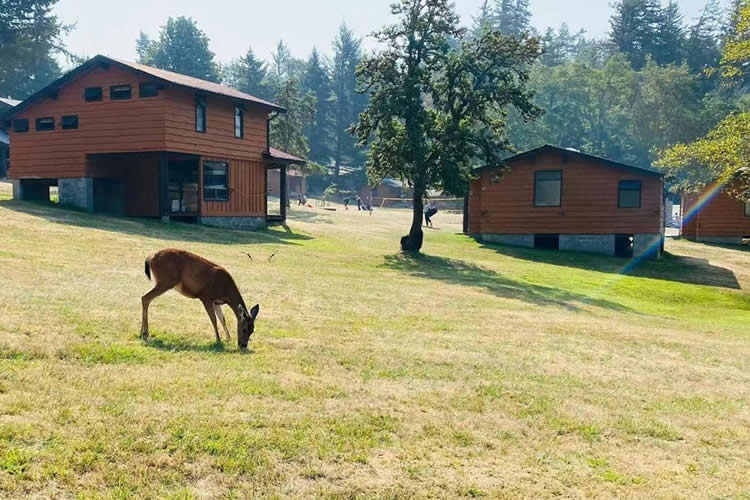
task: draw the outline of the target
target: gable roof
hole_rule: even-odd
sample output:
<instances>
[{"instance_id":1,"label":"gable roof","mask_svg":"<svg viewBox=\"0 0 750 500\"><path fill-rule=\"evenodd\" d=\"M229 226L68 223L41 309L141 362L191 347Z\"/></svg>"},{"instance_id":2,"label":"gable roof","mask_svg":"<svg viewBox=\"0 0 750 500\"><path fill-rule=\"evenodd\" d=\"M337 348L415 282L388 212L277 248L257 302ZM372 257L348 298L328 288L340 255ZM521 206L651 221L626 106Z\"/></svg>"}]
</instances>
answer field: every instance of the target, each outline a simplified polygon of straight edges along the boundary
<instances>
[{"instance_id":1,"label":"gable roof","mask_svg":"<svg viewBox=\"0 0 750 500\"><path fill-rule=\"evenodd\" d=\"M648 175L659 177L664 177L664 173L651 168L639 167L618 162L601 157L591 155L572 149L562 148L550 145L546 145L521 153L520 153L505 159L504 162L508 164L521 160L529 159L541 153L550 152L557 152L562 153L583 159L600 163L610 167L624 169L633 171ZM491 167L481 167L476 170L480 170Z\"/></svg>"},{"instance_id":2,"label":"gable roof","mask_svg":"<svg viewBox=\"0 0 750 500\"><path fill-rule=\"evenodd\" d=\"M294 164L303 165L307 163L306 160L277 149L275 148L269 148L269 152L265 154L270 158L276 160L280 160L287 163Z\"/></svg>"},{"instance_id":3,"label":"gable roof","mask_svg":"<svg viewBox=\"0 0 750 500\"><path fill-rule=\"evenodd\" d=\"M97 68L112 65L147 76L161 82L215 95L227 97L263 107L269 111L286 112L284 108L275 104L245 93L224 85L132 62L116 59L101 55L97 55L64 75L60 78L4 113L1 118L7 119L31 105L49 95L53 95L61 88L79 76Z\"/></svg>"},{"instance_id":4,"label":"gable roof","mask_svg":"<svg viewBox=\"0 0 750 500\"><path fill-rule=\"evenodd\" d=\"M14 107L21 103L21 101L7 97L9 98L1 98L0 96L0 104L3 104L10 107Z\"/></svg>"}]
</instances>

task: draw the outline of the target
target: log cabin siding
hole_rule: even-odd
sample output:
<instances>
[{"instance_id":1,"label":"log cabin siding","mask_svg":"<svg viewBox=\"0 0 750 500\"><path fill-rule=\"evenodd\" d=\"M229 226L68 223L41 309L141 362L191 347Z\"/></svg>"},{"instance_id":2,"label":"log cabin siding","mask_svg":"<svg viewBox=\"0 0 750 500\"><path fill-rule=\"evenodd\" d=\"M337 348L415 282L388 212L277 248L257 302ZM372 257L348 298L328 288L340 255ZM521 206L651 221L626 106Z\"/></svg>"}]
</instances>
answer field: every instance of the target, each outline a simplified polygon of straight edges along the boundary
<instances>
[{"instance_id":1,"label":"log cabin siding","mask_svg":"<svg viewBox=\"0 0 750 500\"><path fill-rule=\"evenodd\" d=\"M750 236L750 217L745 215L745 205L742 201L732 198L721 190L720 192L703 205L692 218L683 219L683 235L688 239L697 239L715 237L739 237ZM683 214L690 214L694 211L695 205L705 196L684 196L683 201Z\"/></svg>"},{"instance_id":2,"label":"log cabin siding","mask_svg":"<svg viewBox=\"0 0 750 500\"><path fill-rule=\"evenodd\" d=\"M485 169L480 172L480 177L472 182L469 198L469 232L473 234L616 234L661 233L663 224L663 183L661 178L634 170L612 167L607 164L571 155L566 161L564 153L546 151L538 154L534 160L520 159L512 162L502 174L498 183L497 169ZM560 207L534 207L534 172L558 170L562 172ZM641 181L641 208L618 208L619 181L636 180Z\"/></svg>"},{"instance_id":3,"label":"log cabin siding","mask_svg":"<svg viewBox=\"0 0 750 500\"><path fill-rule=\"evenodd\" d=\"M12 144L10 177L15 178L42 177L46 178L84 177L88 175L86 154L155 151L165 150L165 128L166 97L162 90L157 97L139 98L139 83L152 81L147 77L115 67L97 67L73 80L58 91L56 99L49 97L34 103L17 114L13 119L29 119L29 132L17 133L10 130ZM130 83L133 93L130 99L110 100L110 86ZM35 121L38 117L55 117L55 131L35 131ZM102 87L102 101L86 102L83 93L87 87ZM78 129L63 130L61 126L62 116L78 115Z\"/></svg>"},{"instance_id":4,"label":"log cabin siding","mask_svg":"<svg viewBox=\"0 0 750 500\"><path fill-rule=\"evenodd\" d=\"M199 180L200 184L201 216L266 216L266 171L265 164L261 161L231 159L216 157L203 157L201 164ZM229 199L225 201L205 201L203 194L203 163L207 161L224 161L229 163Z\"/></svg>"}]
</instances>

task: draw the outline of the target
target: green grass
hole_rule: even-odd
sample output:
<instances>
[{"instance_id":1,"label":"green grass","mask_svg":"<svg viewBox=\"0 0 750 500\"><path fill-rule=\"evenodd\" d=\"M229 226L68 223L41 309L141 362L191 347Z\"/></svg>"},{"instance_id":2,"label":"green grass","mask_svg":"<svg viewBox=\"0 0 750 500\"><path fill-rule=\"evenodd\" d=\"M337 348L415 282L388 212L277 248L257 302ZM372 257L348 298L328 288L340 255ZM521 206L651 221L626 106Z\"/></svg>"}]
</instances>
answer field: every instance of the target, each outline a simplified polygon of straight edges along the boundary
<instances>
[{"instance_id":1,"label":"green grass","mask_svg":"<svg viewBox=\"0 0 750 500\"><path fill-rule=\"evenodd\" d=\"M4 271L0 305L0 497L193 498L295 497L302 498L733 497L749 495L750 397L750 252L670 240L665 259L644 263L625 276L626 260L483 245L461 235L458 217L441 213L435 220L440 229L427 231L424 256L410 259L397 253L398 238L408 224L409 214L396 211L326 212L309 209L293 213L288 227L253 234L195 226L93 216L46 205L0 201L0 265ZM143 258L166 246L189 249L224 265L233 273L248 303L260 303L261 310L250 354L239 353L235 342L217 346L202 305L170 292L151 306L152 340L139 341L140 298L151 286L143 274Z\"/></svg>"}]
</instances>

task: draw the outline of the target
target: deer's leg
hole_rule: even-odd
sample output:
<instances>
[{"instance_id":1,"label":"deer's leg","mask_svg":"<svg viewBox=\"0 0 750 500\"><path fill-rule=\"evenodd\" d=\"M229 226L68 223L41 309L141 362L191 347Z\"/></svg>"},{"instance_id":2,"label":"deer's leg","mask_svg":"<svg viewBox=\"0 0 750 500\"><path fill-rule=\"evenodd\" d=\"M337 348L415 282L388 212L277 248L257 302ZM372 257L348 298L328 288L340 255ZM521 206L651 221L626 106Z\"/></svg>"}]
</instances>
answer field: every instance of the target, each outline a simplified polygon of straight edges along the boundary
<instances>
[{"instance_id":1,"label":"deer's leg","mask_svg":"<svg viewBox=\"0 0 750 500\"><path fill-rule=\"evenodd\" d=\"M217 343L221 343L221 339L218 331L217 324L216 311L215 313L214 305L212 301L202 301L213 327L215 334Z\"/></svg>"},{"instance_id":2,"label":"deer's leg","mask_svg":"<svg viewBox=\"0 0 750 500\"><path fill-rule=\"evenodd\" d=\"M227 341L231 341L231 336L225 321L225 317L222 310L222 306L219 304L214 304L214 309L215 313L221 324L225 332Z\"/></svg>"},{"instance_id":3,"label":"deer's leg","mask_svg":"<svg viewBox=\"0 0 750 500\"><path fill-rule=\"evenodd\" d=\"M142 297L142 314L141 337L145 340L147 340L149 336L148 315L148 307L153 300L167 292L171 288L161 286L157 284L154 288Z\"/></svg>"}]
</instances>

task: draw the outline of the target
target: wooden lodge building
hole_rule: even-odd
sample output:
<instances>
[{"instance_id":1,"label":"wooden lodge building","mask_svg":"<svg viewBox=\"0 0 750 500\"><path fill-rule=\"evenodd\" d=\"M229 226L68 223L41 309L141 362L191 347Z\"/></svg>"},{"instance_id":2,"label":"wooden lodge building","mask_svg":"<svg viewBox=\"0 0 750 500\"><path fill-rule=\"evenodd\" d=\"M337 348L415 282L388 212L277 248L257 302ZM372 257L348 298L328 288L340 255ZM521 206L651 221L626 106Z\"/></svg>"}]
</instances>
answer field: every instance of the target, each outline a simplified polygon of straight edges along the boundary
<instances>
[{"instance_id":1,"label":"wooden lodge building","mask_svg":"<svg viewBox=\"0 0 750 500\"><path fill-rule=\"evenodd\" d=\"M284 108L225 86L175 73L98 55L5 113L1 118L11 137L9 177L14 180L14 198L29 200L49 199L49 186L58 185L60 203L92 212L116 215L185 219L224 227L252 229L285 219L286 203L282 202L277 213L269 213L267 201L268 171L279 170L282 198L286 192L286 167L305 161L269 147L270 121Z\"/></svg>"},{"instance_id":2,"label":"wooden lodge building","mask_svg":"<svg viewBox=\"0 0 750 500\"><path fill-rule=\"evenodd\" d=\"M648 255L657 256L662 252L664 237L664 195L663 174L654 170L627 165L575 151L547 145L509 158L505 161L506 168L482 168L471 185L468 203L467 229L470 234L483 241L519 246L596 253L625 257Z\"/></svg>"},{"instance_id":3,"label":"wooden lodge building","mask_svg":"<svg viewBox=\"0 0 750 500\"><path fill-rule=\"evenodd\" d=\"M700 194L683 195L681 201L681 236L692 241L720 244L742 244L744 240L750 239L750 200L744 202L731 197L719 188L715 193L710 187Z\"/></svg>"}]
</instances>

